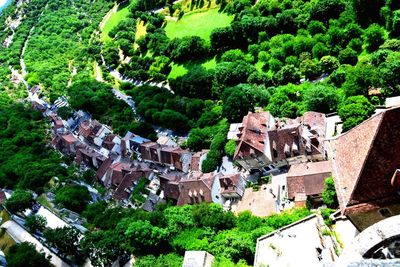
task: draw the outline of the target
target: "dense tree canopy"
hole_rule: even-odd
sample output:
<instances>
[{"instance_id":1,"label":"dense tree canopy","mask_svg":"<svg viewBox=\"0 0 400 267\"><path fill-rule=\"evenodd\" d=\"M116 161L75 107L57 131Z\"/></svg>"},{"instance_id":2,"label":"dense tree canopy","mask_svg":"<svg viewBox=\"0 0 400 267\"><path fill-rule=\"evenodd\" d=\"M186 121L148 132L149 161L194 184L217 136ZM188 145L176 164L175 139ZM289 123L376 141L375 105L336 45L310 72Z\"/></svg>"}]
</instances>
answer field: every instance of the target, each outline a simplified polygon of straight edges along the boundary
<instances>
[{"instance_id":1,"label":"dense tree canopy","mask_svg":"<svg viewBox=\"0 0 400 267\"><path fill-rule=\"evenodd\" d=\"M7 266L14 267L35 267L39 266L44 267L49 267L53 266L49 261L44 253L40 253L36 251L35 245L27 242L22 243L13 245L10 249L6 257L7 262Z\"/></svg>"},{"instance_id":2,"label":"dense tree canopy","mask_svg":"<svg viewBox=\"0 0 400 267\"><path fill-rule=\"evenodd\" d=\"M83 211L90 200L92 199L87 188L83 186L75 185L66 185L57 190L55 200L56 202L61 204L66 208L79 213Z\"/></svg>"}]
</instances>

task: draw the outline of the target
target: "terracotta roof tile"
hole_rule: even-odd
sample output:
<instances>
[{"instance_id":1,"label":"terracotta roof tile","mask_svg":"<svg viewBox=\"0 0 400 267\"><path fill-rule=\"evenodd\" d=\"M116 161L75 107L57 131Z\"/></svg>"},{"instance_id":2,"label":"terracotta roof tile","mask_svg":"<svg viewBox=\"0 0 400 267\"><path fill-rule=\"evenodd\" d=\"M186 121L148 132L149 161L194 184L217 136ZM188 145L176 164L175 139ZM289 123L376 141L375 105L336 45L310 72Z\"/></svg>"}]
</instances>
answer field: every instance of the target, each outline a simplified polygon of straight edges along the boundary
<instances>
[{"instance_id":1,"label":"terracotta roof tile","mask_svg":"<svg viewBox=\"0 0 400 267\"><path fill-rule=\"evenodd\" d=\"M355 207L362 204L373 203L380 203L383 205L391 204L388 201L400 201L400 196L396 193L396 188L391 185L391 179L396 171L399 167L400 157L400 108L393 108L377 114L351 130L327 142L329 154L332 159L332 163L336 189L340 206L343 213L347 214L353 212ZM385 201L378 200L388 199Z\"/></svg>"}]
</instances>

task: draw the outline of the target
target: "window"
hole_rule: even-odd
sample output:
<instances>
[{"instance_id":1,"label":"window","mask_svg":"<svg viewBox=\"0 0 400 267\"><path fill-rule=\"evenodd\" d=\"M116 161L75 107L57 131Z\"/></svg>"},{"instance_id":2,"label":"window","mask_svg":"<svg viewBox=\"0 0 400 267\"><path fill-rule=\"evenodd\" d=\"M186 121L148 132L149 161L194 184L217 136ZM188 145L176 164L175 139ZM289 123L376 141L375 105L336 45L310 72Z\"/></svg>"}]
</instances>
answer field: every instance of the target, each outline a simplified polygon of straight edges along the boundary
<instances>
[{"instance_id":1,"label":"window","mask_svg":"<svg viewBox=\"0 0 400 267\"><path fill-rule=\"evenodd\" d=\"M386 218L392 216L392 214L389 209L385 208L381 208L383 209L379 209L379 212L382 217Z\"/></svg>"}]
</instances>

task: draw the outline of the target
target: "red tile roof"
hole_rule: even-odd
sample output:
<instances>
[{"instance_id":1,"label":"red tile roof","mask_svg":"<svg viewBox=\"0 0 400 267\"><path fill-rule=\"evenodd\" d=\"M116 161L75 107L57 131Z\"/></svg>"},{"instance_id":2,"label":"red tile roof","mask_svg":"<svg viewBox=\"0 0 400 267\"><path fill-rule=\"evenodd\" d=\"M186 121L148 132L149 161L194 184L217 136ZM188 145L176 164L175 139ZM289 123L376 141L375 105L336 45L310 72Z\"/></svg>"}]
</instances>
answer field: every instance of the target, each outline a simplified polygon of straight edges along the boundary
<instances>
[{"instance_id":1,"label":"red tile roof","mask_svg":"<svg viewBox=\"0 0 400 267\"><path fill-rule=\"evenodd\" d=\"M331 166L329 161L323 161L321 162L312 162L296 164L291 166L287 175L288 198L291 199L295 198L297 194L304 194L307 196L309 196L322 193L324 189L324 182L327 177L331 176Z\"/></svg>"},{"instance_id":2,"label":"red tile roof","mask_svg":"<svg viewBox=\"0 0 400 267\"><path fill-rule=\"evenodd\" d=\"M392 186L391 180L400 163L400 108L394 108L382 112L376 115L349 131L327 142L329 154L332 159L332 167L334 175L335 185L341 210L345 214L350 214L356 212L377 208L382 206L400 202L400 196L396 193L396 188Z\"/></svg>"},{"instance_id":3,"label":"red tile roof","mask_svg":"<svg viewBox=\"0 0 400 267\"><path fill-rule=\"evenodd\" d=\"M65 140L68 143L72 144L78 141L78 139L76 137L71 134L66 134L68 135L62 135L61 138Z\"/></svg>"},{"instance_id":4,"label":"red tile roof","mask_svg":"<svg viewBox=\"0 0 400 267\"><path fill-rule=\"evenodd\" d=\"M183 179L179 182L180 192L177 204L178 205L192 204L206 202L212 202L211 190L215 177L213 173L208 173L204 174L198 173L194 173L185 179Z\"/></svg>"},{"instance_id":5,"label":"red tile roof","mask_svg":"<svg viewBox=\"0 0 400 267\"><path fill-rule=\"evenodd\" d=\"M234 159L238 159L240 157L247 157L254 153L264 154L264 142L266 137L267 131L267 127L272 119L272 117L269 112L265 112L253 113L249 112L248 115L244 116L241 129L239 128L240 131L238 144L235 152Z\"/></svg>"}]
</instances>

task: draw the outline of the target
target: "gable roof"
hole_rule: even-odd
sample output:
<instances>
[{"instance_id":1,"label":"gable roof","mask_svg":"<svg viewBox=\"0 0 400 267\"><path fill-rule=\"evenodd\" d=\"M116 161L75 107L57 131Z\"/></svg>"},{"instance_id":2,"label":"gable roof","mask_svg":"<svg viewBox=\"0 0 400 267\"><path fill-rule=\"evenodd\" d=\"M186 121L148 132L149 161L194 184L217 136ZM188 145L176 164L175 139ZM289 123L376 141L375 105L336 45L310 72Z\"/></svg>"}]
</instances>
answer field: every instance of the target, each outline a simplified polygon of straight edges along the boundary
<instances>
[{"instance_id":1,"label":"gable roof","mask_svg":"<svg viewBox=\"0 0 400 267\"><path fill-rule=\"evenodd\" d=\"M249 112L248 115L244 116L242 124L239 128L240 133L238 134L239 140L234 156L234 160L240 157L246 157L250 155L252 151L260 153L264 153L264 143L268 129L267 128L273 118L272 117L269 112L265 112L253 113Z\"/></svg>"},{"instance_id":2,"label":"gable roof","mask_svg":"<svg viewBox=\"0 0 400 267\"><path fill-rule=\"evenodd\" d=\"M290 199L295 198L297 202L300 196L302 198L304 197L323 193L324 187L325 179L331 175L331 163L328 161L323 161L321 162L311 162L296 164L291 166L287 175L287 184L288 198Z\"/></svg>"},{"instance_id":3,"label":"gable roof","mask_svg":"<svg viewBox=\"0 0 400 267\"><path fill-rule=\"evenodd\" d=\"M206 174L194 172L188 178L180 180L179 185L180 193L178 198L177 205L191 204L205 202L212 202L211 189L214 181L216 177L213 173L204 173Z\"/></svg>"},{"instance_id":4,"label":"gable roof","mask_svg":"<svg viewBox=\"0 0 400 267\"><path fill-rule=\"evenodd\" d=\"M400 165L400 155L399 151L400 147L400 108L395 108L384 111L375 115L349 131L327 142L329 154L332 158L332 166L337 194L341 209L344 214L349 214L357 212L361 210L365 211L378 208L384 205L400 201L400 198L395 189L391 184L391 178Z\"/></svg>"}]
</instances>

